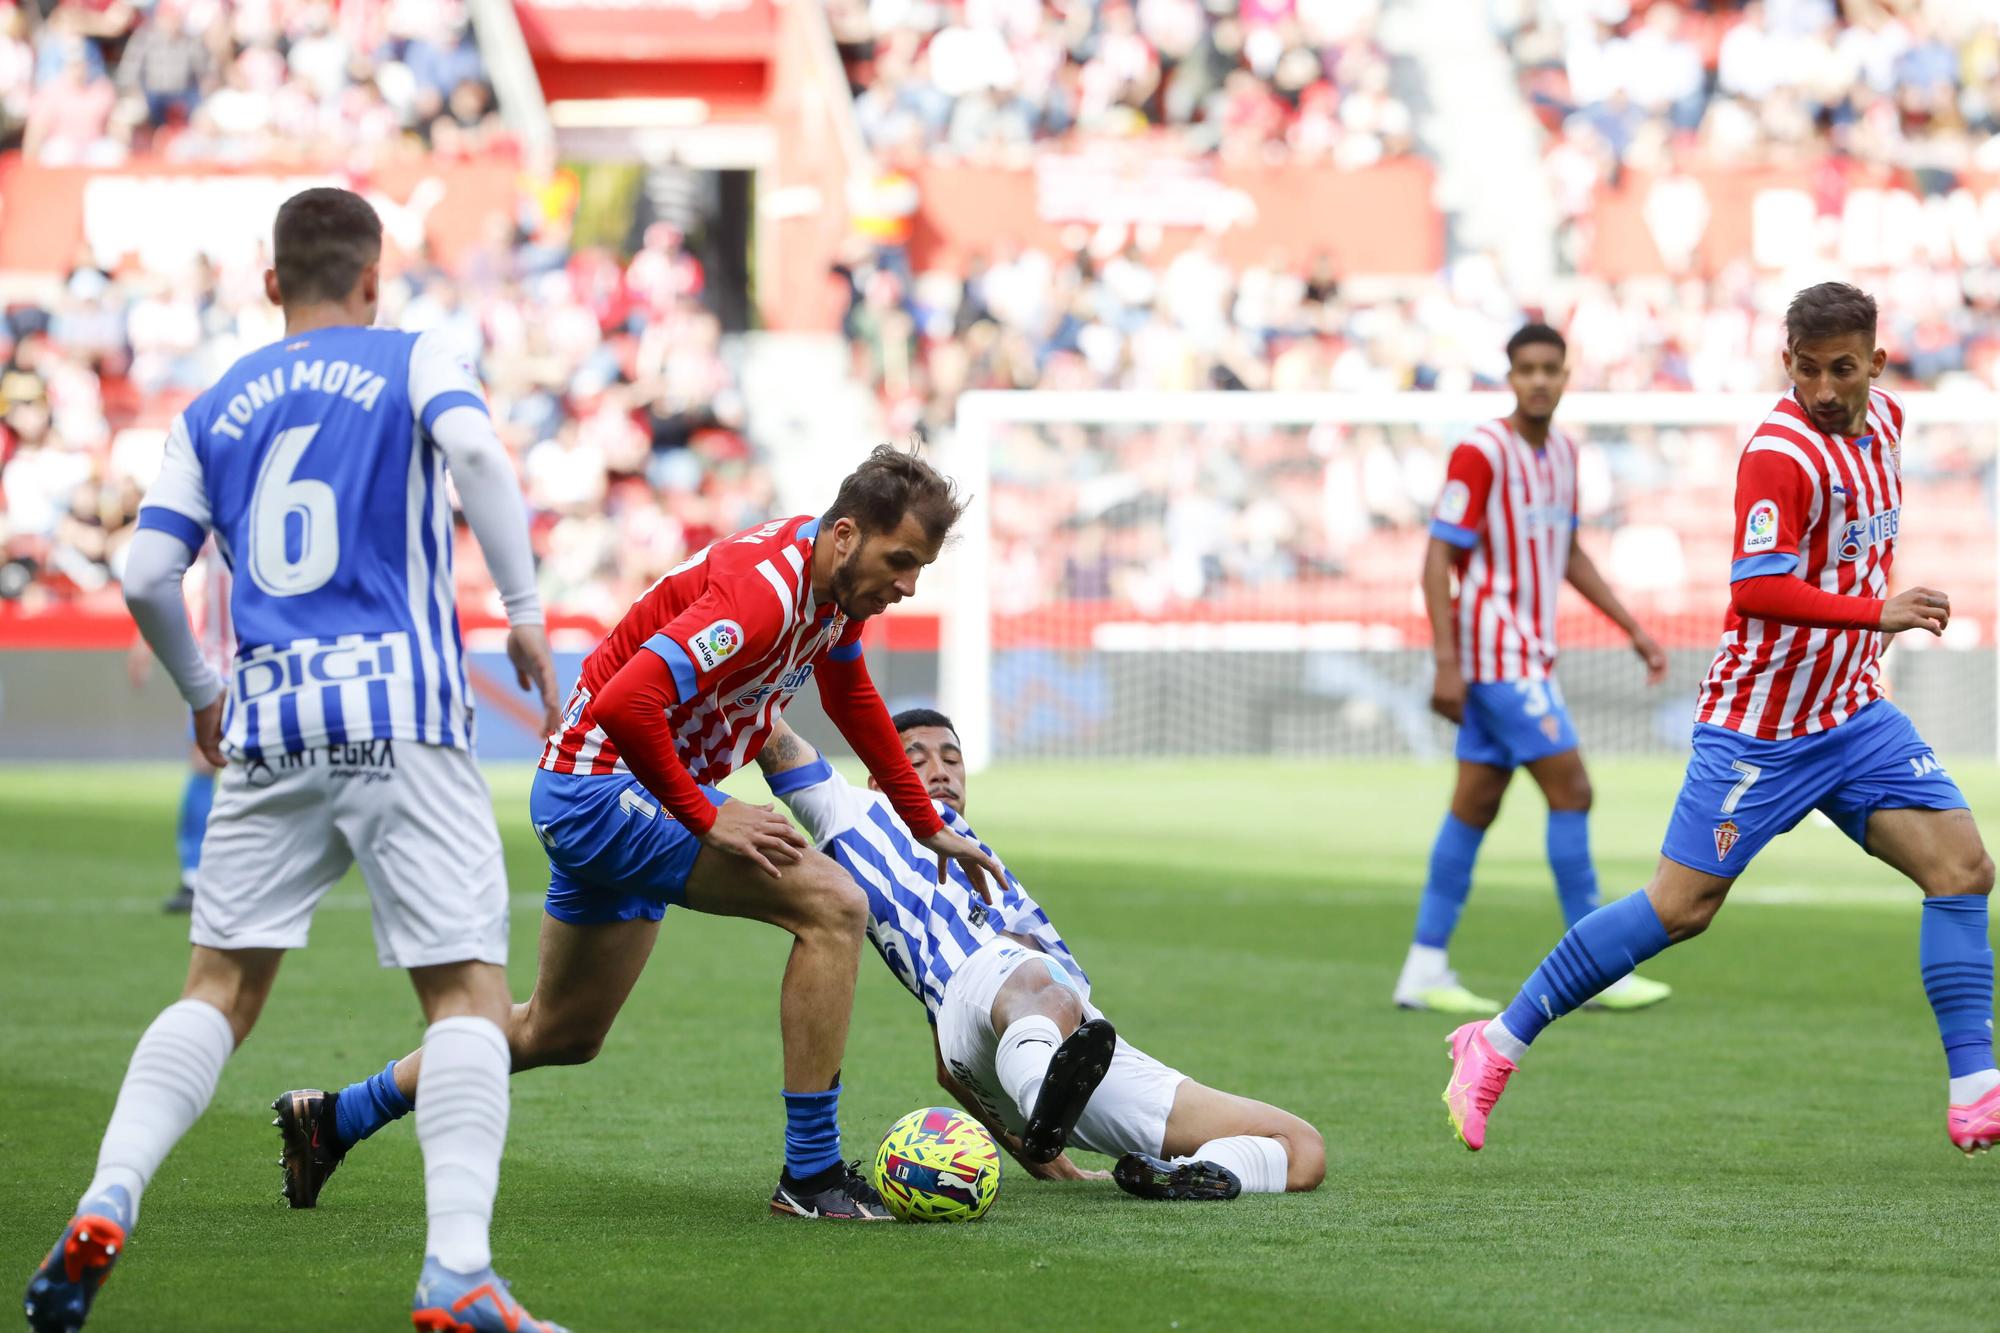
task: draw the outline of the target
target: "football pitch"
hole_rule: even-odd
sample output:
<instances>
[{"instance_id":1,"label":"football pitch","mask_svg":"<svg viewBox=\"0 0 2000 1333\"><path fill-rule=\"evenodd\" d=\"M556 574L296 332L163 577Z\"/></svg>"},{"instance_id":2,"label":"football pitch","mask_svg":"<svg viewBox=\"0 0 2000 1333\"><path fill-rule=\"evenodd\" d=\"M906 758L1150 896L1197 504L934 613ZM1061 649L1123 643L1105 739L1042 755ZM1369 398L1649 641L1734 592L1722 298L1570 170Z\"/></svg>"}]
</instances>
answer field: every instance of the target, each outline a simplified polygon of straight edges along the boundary
<instances>
[{"instance_id":1,"label":"football pitch","mask_svg":"<svg viewBox=\"0 0 2000 1333\"><path fill-rule=\"evenodd\" d=\"M993 1213L972 1226L816 1225L767 1215L781 1140L777 983L788 940L768 927L671 912L653 961L596 1063L518 1077L495 1232L496 1263L531 1309L576 1329L1316 1328L1958 1328L1991 1325L2000 1159L1963 1160L1944 1137L1944 1062L1916 971L1917 894L1828 828L1808 823L1760 858L1708 936L1645 969L1678 988L1669 1004L1638 1015L1577 1014L1552 1029L1516 1078L1477 1157L1453 1140L1440 1102L1449 1020L1388 1005L1449 777L1447 765L1234 762L1001 768L972 779L969 816L1057 921L1121 1033L1195 1078L1293 1109L1324 1132L1329 1174L1319 1192L1206 1206L1141 1203L1105 1183L1039 1185L1009 1161ZM92 1331L403 1328L424 1236L417 1143L405 1121L354 1151L311 1213L284 1207L268 1102L283 1089L363 1078L419 1040L423 1024L405 978L376 968L360 882L350 877L322 907L310 949L290 958L258 1031L225 1069L213 1106L152 1182L130 1250L98 1303ZM172 767L0 769L0 1272L14 1301L84 1185L132 1043L177 989L185 967L185 920L164 918L179 777ZM1474 990L1506 996L1561 930L1541 851L1542 805L1524 782L1487 842L1454 959ZM863 1156L901 1112L941 1101L922 1009L865 950L841 1114L849 1156ZM1596 762L1595 850L1607 898L1644 881L1679 777L1676 762ZM544 869L525 819L526 769L491 771L514 886L513 989L530 987ZM2000 770L1961 762L1954 771L1979 812L2000 809Z\"/></svg>"}]
</instances>

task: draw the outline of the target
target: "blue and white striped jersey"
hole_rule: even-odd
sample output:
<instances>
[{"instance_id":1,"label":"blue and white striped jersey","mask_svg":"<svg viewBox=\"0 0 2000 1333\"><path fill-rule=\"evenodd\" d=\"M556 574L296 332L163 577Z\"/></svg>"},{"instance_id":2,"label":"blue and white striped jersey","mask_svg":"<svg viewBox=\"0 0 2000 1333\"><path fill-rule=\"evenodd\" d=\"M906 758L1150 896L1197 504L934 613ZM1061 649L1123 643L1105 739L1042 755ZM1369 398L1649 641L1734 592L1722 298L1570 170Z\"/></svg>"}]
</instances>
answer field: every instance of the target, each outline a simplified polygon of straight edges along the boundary
<instances>
[{"instance_id":1,"label":"blue and white striped jersey","mask_svg":"<svg viewBox=\"0 0 2000 1333\"><path fill-rule=\"evenodd\" d=\"M1045 913L1008 870L1005 891L988 907L955 862L944 885L937 884L937 857L913 839L883 794L848 782L822 756L809 765L770 776L769 787L798 818L813 842L846 869L865 893L869 906L868 936L897 978L924 1003L934 1025L950 977L973 953L1005 932L1030 938L1074 975L1086 997L1090 981ZM952 830L978 843L978 836L960 814L939 801L935 807Z\"/></svg>"},{"instance_id":2,"label":"blue and white striped jersey","mask_svg":"<svg viewBox=\"0 0 2000 1333\"><path fill-rule=\"evenodd\" d=\"M455 606L451 509L443 455L428 434L440 414L459 406L486 410L475 373L442 338L382 329L343 327L304 332L247 355L173 421L161 472L144 500L138 526L168 532L196 551L211 531L234 577L229 608L237 639L224 726L225 747L251 758L362 739L399 739L470 749L474 723Z\"/></svg>"}]
</instances>

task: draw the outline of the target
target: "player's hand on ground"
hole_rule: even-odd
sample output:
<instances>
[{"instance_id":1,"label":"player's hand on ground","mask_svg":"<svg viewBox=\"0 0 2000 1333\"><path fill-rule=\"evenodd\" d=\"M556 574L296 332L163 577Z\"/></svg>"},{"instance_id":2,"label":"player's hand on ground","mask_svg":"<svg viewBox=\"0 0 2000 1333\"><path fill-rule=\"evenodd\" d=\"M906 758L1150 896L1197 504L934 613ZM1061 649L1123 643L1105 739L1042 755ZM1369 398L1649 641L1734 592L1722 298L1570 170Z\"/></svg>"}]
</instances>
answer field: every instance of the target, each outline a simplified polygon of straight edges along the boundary
<instances>
[{"instance_id":1,"label":"player's hand on ground","mask_svg":"<svg viewBox=\"0 0 2000 1333\"><path fill-rule=\"evenodd\" d=\"M1456 665L1440 663L1436 670L1430 704L1431 710L1454 723L1462 723L1467 690L1462 673Z\"/></svg>"},{"instance_id":2,"label":"player's hand on ground","mask_svg":"<svg viewBox=\"0 0 2000 1333\"><path fill-rule=\"evenodd\" d=\"M780 866L799 863L808 845L805 837L789 820L770 805L730 800L718 809L715 821L701 840L704 844L747 859L775 879L781 875Z\"/></svg>"},{"instance_id":3,"label":"player's hand on ground","mask_svg":"<svg viewBox=\"0 0 2000 1333\"><path fill-rule=\"evenodd\" d=\"M1668 670L1668 659L1659 644L1642 629L1634 631L1631 642L1634 650L1647 667L1647 685L1658 685L1665 680Z\"/></svg>"},{"instance_id":4,"label":"player's hand on ground","mask_svg":"<svg viewBox=\"0 0 2000 1333\"><path fill-rule=\"evenodd\" d=\"M1038 1163L1024 1157L1017 1158L1033 1178L1046 1181L1097 1181L1110 1179L1110 1173L1105 1171L1086 1171L1078 1167L1065 1152L1051 1161Z\"/></svg>"},{"instance_id":5,"label":"player's hand on ground","mask_svg":"<svg viewBox=\"0 0 2000 1333\"><path fill-rule=\"evenodd\" d=\"M922 840L922 845L938 855L938 883L943 885L948 875L947 860L956 860L974 888L988 905L995 901L986 876L991 875L993 882L1004 887L1006 881L1003 868L997 860L977 844L948 829L942 829L930 837Z\"/></svg>"},{"instance_id":6,"label":"player's hand on ground","mask_svg":"<svg viewBox=\"0 0 2000 1333\"><path fill-rule=\"evenodd\" d=\"M206 761L218 770L227 766L227 757L222 747L222 720L227 691L223 690L210 704L193 711L194 742Z\"/></svg>"},{"instance_id":7,"label":"player's hand on ground","mask_svg":"<svg viewBox=\"0 0 2000 1333\"><path fill-rule=\"evenodd\" d=\"M1950 620L1950 601L1947 594L1933 589L1914 587L1897 594L1884 603L1879 624L1881 632L1891 634L1910 629L1924 629L1936 636L1942 634Z\"/></svg>"},{"instance_id":8,"label":"player's hand on ground","mask_svg":"<svg viewBox=\"0 0 2000 1333\"><path fill-rule=\"evenodd\" d=\"M510 627L507 643L507 654L517 673L517 682L523 690L534 690L539 694L544 710L543 735L548 736L562 731L560 698L552 655L544 625L524 624Z\"/></svg>"}]
</instances>

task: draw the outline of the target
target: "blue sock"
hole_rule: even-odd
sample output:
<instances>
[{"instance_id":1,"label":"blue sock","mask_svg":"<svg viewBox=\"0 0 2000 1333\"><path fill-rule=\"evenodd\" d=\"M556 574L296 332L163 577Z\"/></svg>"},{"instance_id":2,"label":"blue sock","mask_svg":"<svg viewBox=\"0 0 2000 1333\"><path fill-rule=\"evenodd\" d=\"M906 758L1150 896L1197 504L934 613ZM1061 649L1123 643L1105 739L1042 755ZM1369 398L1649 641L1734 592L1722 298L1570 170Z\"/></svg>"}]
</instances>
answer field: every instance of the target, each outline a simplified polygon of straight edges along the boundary
<instances>
[{"instance_id":1,"label":"blue sock","mask_svg":"<svg viewBox=\"0 0 2000 1333\"><path fill-rule=\"evenodd\" d=\"M213 800L214 775L190 770L187 774L180 803L177 830L177 847L180 866L184 876L191 874L199 866L201 845Z\"/></svg>"},{"instance_id":2,"label":"blue sock","mask_svg":"<svg viewBox=\"0 0 2000 1333\"><path fill-rule=\"evenodd\" d=\"M794 1181L801 1181L840 1162L841 1145L837 1114L840 1086L827 1091L814 1093L782 1092L786 1109L785 1170Z\"/></svg>"},{"instance_id":3,"label":"blue sock","mask_svg":"<svg viewBox=\"0 0 2000 1333\"><path fill-rule=\"evenodd\" d=\"M1470 893L1472 870L1485 831L1463 822L1449 812L1445 816L1432 849L1426 881L1418 912L1414 941L1418 946L1446 948Z\"/></svg>"},{"instance_id":4,"label":"blue sock","mask_svg":"<svg viewBox=\"0 0 2000 1333\"><path fill-rule=\"evenodd\" d=\"M395 1084L394 1073L397 1061L392 1060L381 1072L341 1090L336 1099L334 1132L343 1147L350 1147L368 1137L386 1125L409 1114L413 1108L413 1102L402 1094Z\"/></svg>"},{"instance_id":5,"label":"blue sock","mask_svg":"<svg viewBox=\"0 0 2000 1333\"><path fill-rule=\"evenodd\" d=\"M1556 891L1567 926L1574 927L1599 906L1598 884L1589 845L1588 813L1583 811L1562 811L1550 810L1546 835L1546 853L1555 881Z\"/></svg>"},{"instance_id":6,"label":"blue sock","mask_svg":"<svg viewBox=\"0 0 2000 1333\"><path fill-rule=\"evenodd\" d=\"M1532 1043L1548 1023L1574 1009L1645 960L1664 950L1671 942L1647 895L1641 890L1593 912L1572 927L1531 976L1501 1017L1506 1029L1525 1044Z\"/></svg>"},{"instance_id":7,"label":"blue sock","mask_svg":"<svg viewBox=\"0 0 2000 1333\"><path fill-rule=\"evenodd\" d=\"M1923 903L1919 951L1922 981L1937 1022L1952 1078L1994 1068L1992 1021L1994 955L1988 941L1988 899L1981 895L1927 897Z\"/></svg>"}]
</instances>

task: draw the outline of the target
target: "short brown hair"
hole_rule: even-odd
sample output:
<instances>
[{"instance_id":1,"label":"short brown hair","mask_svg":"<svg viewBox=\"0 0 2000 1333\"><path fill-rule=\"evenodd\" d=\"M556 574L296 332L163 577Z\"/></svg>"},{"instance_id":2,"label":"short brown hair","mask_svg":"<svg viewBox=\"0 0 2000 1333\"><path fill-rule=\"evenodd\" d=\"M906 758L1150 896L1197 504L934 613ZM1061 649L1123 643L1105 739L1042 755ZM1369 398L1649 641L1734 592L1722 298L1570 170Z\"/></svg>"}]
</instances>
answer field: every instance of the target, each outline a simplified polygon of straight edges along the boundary
<instances>
[{"instance_id":1,"label":"short brown hair","mask_svg":"<svg viewBox=\"0 0 2000 1333\"><path fill-rule=\"evenodd\" d=\"M381 256L383 228L378 214L358 193L335 187L315 187L293 195L279 208L274 225L273 263L282 300L289 305L346 299L353 291L364 269Z\"/></svg>"},{"instance_id":2,"label":"short brown hair","mask_svg":"<svg viewBox=\"0 0 2000 1333\"><path fill-rule=\"evenodd\" d=\"M876 446L864 462L843 480L832 505L821 521L829 526L842 517L851 519L867 533L893 533L908 515L917 518L931 542L941 543L965 508L966 501L959 497L952 482L914 453L886 444Z\"/></svg>"},{"instance_id":3,"label":"short brown hair","mask_svg":"<svg viewBox=\"0 0 2000 1333\"><path fill-rule=\"evenodd\" d=\"M1838 282L1825 282L1805 289L1796 294L1786 311L1785 320L1788 347L1795 348L1802 343L1858 332L1867 334L1872 345L1877 329L1877 306L1872 297L1854 286Z\"/></svg>"}]
</instances>

